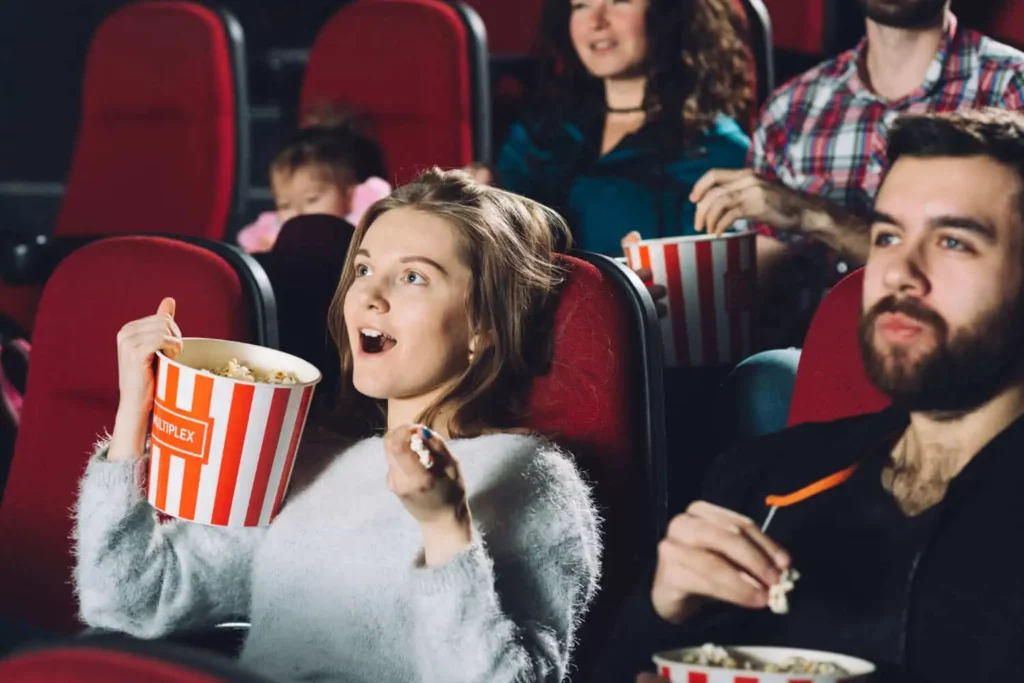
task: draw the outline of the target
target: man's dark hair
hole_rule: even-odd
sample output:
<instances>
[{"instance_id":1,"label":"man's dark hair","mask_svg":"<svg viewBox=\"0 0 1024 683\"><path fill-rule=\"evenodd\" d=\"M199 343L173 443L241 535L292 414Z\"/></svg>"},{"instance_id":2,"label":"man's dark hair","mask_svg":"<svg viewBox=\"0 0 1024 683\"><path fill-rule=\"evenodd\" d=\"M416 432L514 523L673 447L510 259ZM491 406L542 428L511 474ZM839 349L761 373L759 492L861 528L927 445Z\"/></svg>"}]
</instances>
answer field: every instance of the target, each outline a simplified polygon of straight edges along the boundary
<instances>
[{"instance_id":1,"label":"man's dark hair","mask_svg":"<svg viewBox=\"0 0 1024 683\"><path fill-rule=\"evenodd\" d=\"M1002 109L987 108L940 114L906 115L897 120L889 134L888 155L890 166L903 156L928 158L933 157L966 157L981 156L988 157L1013 169L1017 174L1024 190L1024 113Z\"/></svg>"}]
</instances>

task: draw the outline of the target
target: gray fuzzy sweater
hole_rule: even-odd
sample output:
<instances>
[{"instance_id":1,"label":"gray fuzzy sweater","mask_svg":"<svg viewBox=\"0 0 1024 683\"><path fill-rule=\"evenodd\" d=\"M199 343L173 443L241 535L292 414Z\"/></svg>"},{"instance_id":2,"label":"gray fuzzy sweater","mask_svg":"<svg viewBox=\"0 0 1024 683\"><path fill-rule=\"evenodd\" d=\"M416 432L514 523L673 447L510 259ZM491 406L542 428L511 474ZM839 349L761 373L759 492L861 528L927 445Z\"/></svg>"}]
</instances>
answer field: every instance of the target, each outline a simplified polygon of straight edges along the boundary
<instances>
[{"instance_id":1,"label":"gray fuzzy sweater","mask_svg":"<svg viewBox=\"0 0 1024 683\"><path fill-rule=\"evenodd\" d=\"M385 485L386 461L381 438L371 438L321 456L300 452L287 504L268 529L223 529L176 521L160 524L141 487L146 460L113 463L105 460L105 443L98 446L81 482L74 535L77 557L74 577L84 623L149 638L244 618L252 624L241 658L242 664L278 680L360 683L464 683L558 682L566 674L575 629L598 589L600 553L598 519L589 490L570 460L544 441L530 436L499 434L449 442L462 465L474 521L474 543L442 567L424 567L420 527Z\"/></svg>"}]
</instances>

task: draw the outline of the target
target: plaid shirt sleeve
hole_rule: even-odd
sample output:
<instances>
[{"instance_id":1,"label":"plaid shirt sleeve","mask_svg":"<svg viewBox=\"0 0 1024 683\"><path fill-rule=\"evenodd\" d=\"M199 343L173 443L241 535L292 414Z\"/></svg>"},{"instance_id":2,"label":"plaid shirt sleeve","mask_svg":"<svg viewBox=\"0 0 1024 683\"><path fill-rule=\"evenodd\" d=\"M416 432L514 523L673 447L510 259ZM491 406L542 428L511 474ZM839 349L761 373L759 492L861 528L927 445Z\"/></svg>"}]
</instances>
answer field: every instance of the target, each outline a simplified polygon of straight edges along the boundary
<instances>
[{"instance_id":1,"label":"plaid shirt sleeve","mask_svg":"<svg viewBox=\"0 0 1024 683\"><path fill-rule=\"evenodd\" d=\"M1018 69L1009 81L1000 100L1000 106L1010 110L1024 110L1024 70Z\"/></svg>"},{"instance_id":2,"label":"plaid shirt sleeve","mask_svg":"<svg viewBox=\"0 0 1024 683\"><path fill-rule=\"evenodd\" d=\"M754 131L748 155L747 165L760 177L773 182L781 182L781 178L786 174L780 171L787 163L779 142L787 137L781 133L786 124L786 118L791 98L792 88L787 88L778 92L764 105L758 125ZM759 234L778 238L778 231L770 225L750 222L750 228L756 230Z\"/></svg>"}]
</instances>

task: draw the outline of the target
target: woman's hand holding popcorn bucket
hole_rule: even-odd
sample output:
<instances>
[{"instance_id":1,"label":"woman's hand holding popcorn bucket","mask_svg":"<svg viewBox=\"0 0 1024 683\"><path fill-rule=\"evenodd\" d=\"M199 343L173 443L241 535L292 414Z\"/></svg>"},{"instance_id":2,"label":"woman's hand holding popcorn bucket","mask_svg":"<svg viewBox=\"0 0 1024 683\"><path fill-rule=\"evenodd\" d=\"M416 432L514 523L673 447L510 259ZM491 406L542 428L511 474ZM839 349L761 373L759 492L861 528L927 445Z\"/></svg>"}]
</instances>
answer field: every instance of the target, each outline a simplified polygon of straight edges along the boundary
<instances>
[{"instance_id":1,"label":"woman's hand holding popcorn bucket","mask_svg":"<svg viewBox=\"0 0 1024 683\"><path fill-rule=\"evenodd\" d=\"M740 232L711 235L682 236L644 240L634 231L622 240L627 265L636 272L647 287L657 306L666 366L672 368L703 367L723 367L736 364L751 354L754 348L755 301L757 289L756 233Z\"/></svg>"},{"instance_id":2,"label":"woman's hand holding popcorn bucket","mask_svg":"<svg viewBox=\"0 0 1024 683\"><path fill-rule=\"evenodd\" d=\"M149 450L147 498L157 510L176 518L215 526L246 527L267 526L279 512L285 496L315 387L322 374L307 362L279 351L237 342L209 339L184 339L174 319L175 300L163 299L155 315L128 323L118 335L120 403L107 459L115 461L142 457Z\"/></svg>"},{"instance_id":3,"label":"woman's hand holding popcorn bucket","mask_svg":"<svg viewBox=\"0 0 1024 683\"><path fill-rule=\"evenodd\" d=\"M177 357L184 348L181 332L174 320L176 301L166 297L160 304L156 314L126 324L117 334L117 345L120 400L110 447L107 457L112 461L121 461L143 456L155 392L154 360L157 352L163 352L170 357Z\"/></svg>"}]
</instances>

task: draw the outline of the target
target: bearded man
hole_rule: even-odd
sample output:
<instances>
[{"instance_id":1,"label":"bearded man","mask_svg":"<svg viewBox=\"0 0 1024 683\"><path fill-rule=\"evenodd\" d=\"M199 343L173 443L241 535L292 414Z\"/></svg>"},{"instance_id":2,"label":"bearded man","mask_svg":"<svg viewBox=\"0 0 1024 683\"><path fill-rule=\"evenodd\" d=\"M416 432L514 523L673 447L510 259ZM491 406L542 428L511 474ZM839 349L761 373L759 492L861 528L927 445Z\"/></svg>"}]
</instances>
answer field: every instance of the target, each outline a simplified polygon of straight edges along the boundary
<instances>
[{"instance_id":1,"label":"bearded man","mask_svg":"<svg viewBox=\"0 0 1024 683\"><path fill-rule=\"evenodd\" d=\"M897 117L906 113L936 113L992 107L1014 110L1024 109L1024 53L959 25L946 0L858 0L866 15L866 34L860 44L787 83L766 102L754 134L746 170L712 170L695 185L691 200L697 203L695 228L717 234L745 220L758 230L758 266L760 283L759 342L769 350L745 360L725 383L717 405L723 441L730 444L784 428L803 336L822 294L846 274L863 264L870 247L870 210L889 161L885 152L888 132Z\"/></svg>"},{"instance_id":2,"label":"bearded man","mask_svg":"<svg viewBox=\"0 0 1024 683\"><path fill-rule=\"evenodd\" d=\"M870 248L864 273L860 344L867 376L893 403L881 413L792 428L748 443L720 458L709 477L701 500L672 521L658 552L654 578L628 606L601 669L601 681L631 682L655 651L707 642L789 646L850 654L875 662L885 683L1019 680L1024 667L1024 574L1015 561L1024 529L1024 219L1024 114L997 109L949 114L905 116L893 126L887 151L891 164L870 214ZM767 611L769 590L789 567L800 571L785 616ZM802 501L772 510L772 496Z\"/></svg>"}]
</instances>

